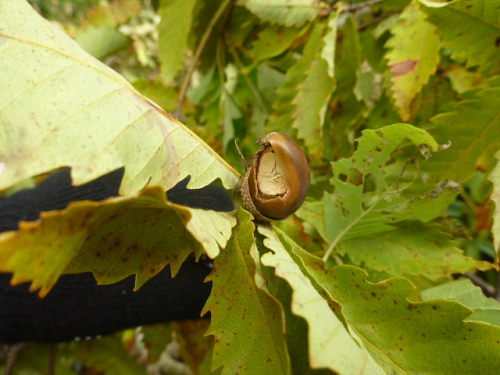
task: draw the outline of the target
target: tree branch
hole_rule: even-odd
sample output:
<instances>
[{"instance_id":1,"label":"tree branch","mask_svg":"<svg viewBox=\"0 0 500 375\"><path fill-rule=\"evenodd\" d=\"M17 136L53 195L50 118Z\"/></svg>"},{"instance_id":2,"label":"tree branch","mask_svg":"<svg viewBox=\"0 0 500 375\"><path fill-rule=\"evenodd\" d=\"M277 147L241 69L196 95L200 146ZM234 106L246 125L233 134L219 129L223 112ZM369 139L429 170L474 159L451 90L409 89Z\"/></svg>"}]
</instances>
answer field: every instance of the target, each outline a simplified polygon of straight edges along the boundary
<instances>
[{"instance_id":1,"label":"tree branch","mask_svg":"<svg viewBox=\"0 0 500 375\"><path fill-rule=\"evenodd\" d=\"M472 273L468 272L467 272L463 275L465 276L471 280L474 284L482 289L484 294L490 297L494 297L497 292L496 288L489 284L484 280L478 276Z\"/></svg>"}]
</instances>

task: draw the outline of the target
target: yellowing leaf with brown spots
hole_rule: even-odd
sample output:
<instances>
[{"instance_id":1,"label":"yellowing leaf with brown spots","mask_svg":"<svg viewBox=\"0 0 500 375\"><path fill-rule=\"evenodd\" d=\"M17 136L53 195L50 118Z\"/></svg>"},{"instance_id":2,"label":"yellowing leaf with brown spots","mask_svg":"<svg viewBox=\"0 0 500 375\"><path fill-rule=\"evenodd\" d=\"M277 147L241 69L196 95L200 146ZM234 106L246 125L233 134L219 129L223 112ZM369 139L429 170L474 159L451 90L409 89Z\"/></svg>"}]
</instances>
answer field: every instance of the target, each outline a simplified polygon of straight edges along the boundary
<instances>
[{"instance_id":1,"label":"yellowing leaf with brown spots","mask_svg":"<svg viewBox=\"0 0 500 375\"><path fill-rule=\"evenodd\" d=\"M0 1L0 189L4 189L33 176L62 167L70 167L74 184L79 185L124 166L125 172L120 191L120 195L135 193L147 185L158 185L168 190L190 174L189 188L200 188L219 178L225 187L231 188L239 181L239 174L185 126L138 92L119 74L87 53L64 32L45 20L24 1Z\"/></svg>"},{"instance_id":2,"label":"yellowing leaf with brown spots","mask_svg":"<svg viewBox=\"0 0 500 375\"><path fill-rule=\"evenodd\" d=\"M479 72L487 76L500 73L500 8L497 0L470 0L436 1L420 0L421 8L428 16L427 21L433 24L436 28L436 32L441 38L443 47L452 51L451 58L457 60L466 60L466 67L477 67Z\"/></svg>"},{"instance_id":3,"label":"yellowing leaf with brown spots","mask_svg":"<svg viewBox=\"0 0 500 375\"><path fill-rule=\"evenodd\" d=\"M278 301L270 295L264 284L260 267L259 256L253 234L255 226L251 221L252 217L248 212L240 209L238 213L238 223L226 249L214 260L214 269L207 279L212 282L212 292L201 314L211 311L211 323L207 333L213 335L215 339L212 362L212 370L214 371L222 366L222 374L290 374L290 363L287 352L284 331L283 312Z\"/></svg>"},{"instance_id":4,"label":"yellowing leaf with brown spots","mask_svg":"<svg viewBox=\"0 0 500 375\"><path fill-rule=\"evenodd\" d=\"M435 71L439 60L439 39L434 33L435 27L424 20L425 16L413 2L402 13L399 21L391 30L393 35L388 41L386 45L390 50L386 55L392 76L392 87L394 102L402 121L409 121L413 116L410 108L412 101Z\"/></svg>"},{"instance_id":5,"label":"yellowing leaf with brown spots","mask_svg":"<svg viewBox=\"0 0 500 375\"><path fill-rule=\"evenodd\" d=\"M136 289L162 270L166 265L170 264L174 276L188 255L193 252L199 257L203 248L194 237L218 237L219 244L225 246L235 222L235 218L226 213L215 213L211 216L220 216L219 221L212 223L211 228L197 229L190 228L192 221L201 211L169 203L161 187L152 187L146 189L136 196L113 198L100 202L81 201L72 203L69 207L61 211L43 212L39 222L21 222L19 230L0 234L0 271L14 273L12 281L15 284L32 281L31 290L41 289L40 295L46 295L62 273L93 272L98 282L102 284L114 283L132 274L136 274ZM205 251L214 251L212 242L205 245Z\"/></svg>"}]
</instances>

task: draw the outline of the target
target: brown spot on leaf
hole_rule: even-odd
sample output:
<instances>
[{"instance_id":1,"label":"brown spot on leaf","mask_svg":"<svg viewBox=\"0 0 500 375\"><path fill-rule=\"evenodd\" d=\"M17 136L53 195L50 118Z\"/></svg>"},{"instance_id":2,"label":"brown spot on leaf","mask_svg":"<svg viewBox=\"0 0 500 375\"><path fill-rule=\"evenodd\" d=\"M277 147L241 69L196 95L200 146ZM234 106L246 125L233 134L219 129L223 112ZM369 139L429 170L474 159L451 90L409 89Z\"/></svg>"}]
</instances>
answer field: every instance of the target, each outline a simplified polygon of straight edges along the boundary
<instances>
[{"instance_id":1,"label":"brown spot on leaf","mask_svg":"<svg viewBox=\"0 0 500 375\"><path fill-rule=\"evenodd\" d=\"M414 71L418 61L416 60L409 59L404 61L396 63L390 64L391 68L391 70L390 70L394 75L394 77L405 75Z\"/></svg>"},{"instance_id":2,"label":"brown spot on leaf","mask_svg":"<svg viewBox=\"0 0 500 375\"><path fill-rule=\"evenodd\" d=\"M496 47L500 47L500 36L498 36L495 40L495 45Z\"/></svg>"}]
</instances>

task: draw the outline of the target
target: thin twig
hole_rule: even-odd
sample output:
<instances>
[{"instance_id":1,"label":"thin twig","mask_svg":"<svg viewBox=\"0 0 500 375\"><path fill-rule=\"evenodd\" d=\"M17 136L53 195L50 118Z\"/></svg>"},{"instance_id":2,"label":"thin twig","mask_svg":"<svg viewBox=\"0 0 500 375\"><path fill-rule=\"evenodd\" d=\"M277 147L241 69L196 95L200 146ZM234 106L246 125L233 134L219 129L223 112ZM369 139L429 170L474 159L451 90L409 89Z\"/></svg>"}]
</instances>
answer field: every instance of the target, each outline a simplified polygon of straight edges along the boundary
<instances>
[{"instance_id":1,"label":"thin twig","mask_svg":"<svg viewBox=\"0 0 500 375\"><path fill-rule=\"evenodd\" d=\"M5 363L4 375L11 375L13 371L14 367L16 363L18 354L29 344L23 342L22 343L18 343L10 346L8 347L6 356Z\"/></svg>"},{"instance_id":2,"label":"thin twig","mask_svg":"<svg viewBox=\"0 0 500 375\"><path fill-rule=\"evenodd\" d=\"M349 5L344 5L344 9L347 11L351 11L366 7L368 7L384 1L386 0L369 0L362 3L353 4Z\"/></svg>"},{"instance_id":3,"label":"thin twig","mask_svg":"<svg viewBox=\"0 0 500 375\"><path fill-rule=\"evenodd\" d=\"M219 19L231 2L233 0L225 0L219 7L213 17L204 34L203 35L197 48L191 65L186 75L182 85L177 106L174 116L177 118L180 116L181 109L193 74L196 67L199 59L215 26Z\"/></svg>"},{"instance_id":4,"label":"thin twig","mask_svg":"<svg viewBox=\"0 0 500 375\"><path fill-rule=\"evenodd\" d=\"M493 294L493 298L498 301L500 302L500 272L497 272L497 276L496 289L495 293Z\"/></svg>"},{"instance_id":5,"label":"thin twig","mask_svg":"<svg viewBox=\"0 0 500 375\"><path fill-rule=\"evenodd\" d=\"M235 145L238 152L241 157L245 167L245 173L247 172L249 168L245 158L238 145L236 139L235 140Z\"/></svg>"},{"instance_id":6,"label":"thin twig","mask_svg":"<svg viewBox=\"0 0 500 375\"><path fill-rule=\"evenodd\" d=\"M381 16L370 21L358 27L358 31L363 31L373 25L377 24L387 18L395 14L400 13L400 11L392 11L387 13L386 13Z\"/></svg>"},{"instance_id":7,"label":"thin twig","mask_svg":"<svg viewBox=\"0 0 500 375\"><path fill-rule=\"evenodd\" d=\"M57 344L54 343L50 345L50 349L49 368L49 375L55 375L55 371L57 354Z\"/></svg>"},{"instance_id":8,"label":"thin twig","mask_svg":"<svg viewBox=\"0 0 500 375\"><path fill-rule=\"evenodd\" d=\"M496 292L497 292L495 287L494 287L478 276L474 274L469 272L465 272L464 275L465 277L469 278L472 282L474 284L482 289L484 294L491 297L495 296Z\"/></svg>"}]
</instances>

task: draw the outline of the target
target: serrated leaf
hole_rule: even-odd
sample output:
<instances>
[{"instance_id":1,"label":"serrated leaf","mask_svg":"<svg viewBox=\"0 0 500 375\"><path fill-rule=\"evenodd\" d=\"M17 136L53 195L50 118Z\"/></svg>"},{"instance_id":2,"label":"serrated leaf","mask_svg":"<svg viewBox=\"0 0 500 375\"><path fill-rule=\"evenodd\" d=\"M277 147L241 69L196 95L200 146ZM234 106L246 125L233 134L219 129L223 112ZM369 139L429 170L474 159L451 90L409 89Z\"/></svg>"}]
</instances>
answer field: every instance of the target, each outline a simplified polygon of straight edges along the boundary
<instances>
[{"instance_id":1,"label":"serrated leaf","mask_svg":"<svg viewBox=\"0 0 500 375\"><path fill-rule=\"evenodd\" d=\"M323 128L325 119L325 115L330 97L335 88L335 82L333 74L334 68L335 47L339 12L334 12L330 17L326 33L323 39L324 46L311 63L307 71L305 79L297 86L297 93L292 103L297 105L293 115L295 119L292 125L293 128L297 129L297 137L303 140L308 149L310 155L320 159L323 154Z\"/></svg>"},{"instance_id":2,"label":"serrated leaf","mask_svg":"<svg viewBox=\"0 0 500 375\"><path fill-rule=\"evenodd\" d=\"M500 303L492 298L487 298L479 287L475 286L469 279L465 278L453 281L422 291L422 300L426 301L436 299L442 299L453 300L461 303L475 312L465 320L481 321L500 326Z\"/></svg>"},{"instance_id":3,"label":"serrated leaf","mask_svg":"<svg viewBox=\"0 0 500 375\"><path fill-rule=\"evenodd\" d=\"M318 58L319 51L322 44L322 37L325 27L322 23L317 23L312 29L309 39L305 47L301 58L287 70L286 75L287 81L280 86L277 90L279 96L277 101L273 105L274 112L271 116L271 122L268 126L268 130L286 132L291 130L291 125L294 121L295 105L292 103L297 94L297 88L303 81L306 74L314 60Z\"/></svg>"},{"instance_id":4,"label":"serrated leaf","mask_svg":"<svg viewBox=\"0 0 500 375\"><path fill-rule=\"evenodd\" d=\"M403 121L408 121L413 117L410 108L412 101L426 83L431 75L435 73L439 59L439 41L434 32L434 26L424 21L425 14L420 11L416 3L411 3L403 12L400 17L400 21L391 29L393 35L385 45L391 50L385 55L393 75L391 80L393 84L391 88L396 107Z\"/></svg>"},{"instance_id":5,"label":"serrated leaf","mask_svg":"<svg viewBox=\"0 0 500 375\"><path fill-rule=\"evenodd\" d=\"M140 365L127 351L123 343L117 335L106 337L83 342L76 344L76 355L84 362L87 367L90 367L106 375L147 375L148 373L145 368Z\"/></svg>"},{"instance_id":6,"label":"serrated leaf","mask_svg":"<svg viewBox=\"0 0 500 375\"><path fill-rule=\"evenodd\" d=\"M322 8L321 2L317 0L245 0L243 4L253 13L263 20L286 26L294 26L298 27L306 22L314 19Z\"/></svg>"},{"instance_id":7,"label":"serrated leaf","mask_svg":"<svg viewBox=\"0 0 500 375\"><path fill-rule=\"evenodd\" d=\"M500 145L499 133L500 135L500 117L497 112L500 107L500 86L479 91L470 99L459 102L456 106L454 111L440 114L431 119L431 125L428 129L439 143L451 142L451 146L444 152L436 154L429 162L421 166L421 174L427 176L424 185L420 180L413 188L423 191L431 184L433 185L439 181L452 180L460 184L471 178L476 168L476 164L483 152L489 148L498 149Z\"/></svg>"},{"instance_id":8,"label":"serrated leaf","mask_svg":"<svg viewBox=\"0 0 500 375\"><path fill-rule=\"evenodd\" d=\"M323 135L323 127L329 98L335 87L333 79L329 76L327 71L328 67L327 62L322 59L318 59L313 62L310 70L305 79L298 87L298 92L293 101L296 107L294 114L295 120L292 126L298 130L297 137L303 140L308 149L310 155L320 159L322 155L323 145L322 141Z\"/></svg>"},{"instance_id":9,"label":"serrated leaf","mask_svg":"<svg viewBox=\"0 0 500 375\"><path fill-rule=\"evenodd\" d=\"M236 224L236 218L229 213L225 212L188 208L191 215L190 219L184 221L186 228L203 247L207 255L213 259L219 255L220 248L224 249L232 233L232 229Z\"/></svg>"},{"instance_id":10,"label":"serrated leaf","mask_svg":"<svg viewBox=\"0 0 500 375\"><path fill-rule=\"evenodd\" d=\"M215 343L212 361L212 371L223 366L222 374L251 373L290 374L290 367L284 334L283 313L279 304L261 285L258 263L258 254L253 235L254 227L250 213L240 209L238 213L238 224L235 228L234 233L225 250L214 261L214 269L207 279L212 282L212 292L203 310L202 315L210 310L212 320L207 334L215 335Z\"/></svg>"},{"instance_id":11,"label":"serrated leaf","mask_svg":"<svg viewBox=\"0 0 500 375\"><path fill-rule=\"evenodd\" d=\"M338 252L343 255L348 254L351 261L357 265L365 264L371 268L394 276L409 275L422 275L432 280L436 280L440 278L449 278L456 273L462 273L477 268L487 269L491 266L486 262L480 262L464 255L455 242L451 240L449 236L441 233L436 225L425 225L419 222L411 222L407 224L399 225L397 229L393 231L355 238L342 242L338 247Z\"/></svg>"},{"instance_id":12,"label":"serrated leaf","mask_svg":"<svg viewBox=\"0 0 500 375\"><path fill-rule=\"evenodd\" d=\"M161 17L161 21L158 27L159 38L158 41L158 50L160 58L162 76L165 82L169 84L173 81L179 71L182 67L188 45L188 38L192 23L193 15L193 10L197 0L191 0L175 1L170 1L162 2L158 12Z\"/></svg>"},{"instance_id":13,"label":"serrated leaf","mask_svg":"<svg viewBox=\"0 0 500 375\"><path fill-rule=\"evenodd\" d=\"M398 197L398 189L390 186L384 174L384 168L396 148L402 144L405 139L410 139L420 151L427 157L434 151L438 151L438 143L426 132L407 124L395 124L376 130L364 130L363 135L358 141L358 148L351 158L337 161L332 163L332 168L334 176L330 181L335 188L335 197L325 193L324 199L325 207L325 224L328 240L338 242L351 238L387 231L393 229L388 224L395 221L388 214L398 215L407 208L409 201ZM366 182L374 184L372 191L364 192ZM366 181L369 175L372 182Z\"/></svg>"},{"instance_id":14,"label":"serrated leaf","mask_svg":"<svg viewBox=\"0 0 500 375\"><path fill-rule=\"evenodd\" d=\"M410 302L407 298L414 287L409 280L402 278L393 278L374 284L366 281L367 274L361 269L351 266L340 266L330 269L326 269L324 262L302 250L298 252L315 278L342 307L342 312L349 326L361 339L369 352L386 373L397 375L416 374L477 374L479 368L482 374L495 374L500 363L500 327L478 322L462 321L473 311L454 301L439 300L417 303Z\"/></svg>"},{"instance_id":15,"label":"serrated leaf","mask_svg":"<svg viewBox=\"0 0 500 375\"><path fill-rule=\"evenodd\" d=\"M437 34L441 37L443 46L453 51L452 58L459 60L463 59L467 60L467 67L478 66L479 71L487 75L500 73L500 52L499 45L500 25L500 10L496 1L488 0L458 0L448 3L440 3L424 0L420 0L422 10L428 15L427 21L435 25Z\"/></svg>"},{"instance_id":16,"label":"serrated leaf","mask_svg":"<svg viewBox=\"0 0 500 375\"><path fill-rule=\"evenodd\" d=\"M48 293L61 274L92 271L98 282L102 284L114 283L132 274L136 274L135 290L170 263L174 276L185 259L193 250L199 256L202 251L195 238L202 244L209 255L213 256L219 252L217 243L225 244L231 233L231 229L235 224L235 219L227 214L184 207L167 202L164 191L159 186L146 189L137 196L113 198L100 202L76 201L62 211L42 212L40 222L21 222L18 231L0 233L0 271L14 273L12 283L16 284L32 280L31 290L39 289L42 296Z\"/></svg>"},{"instance_id":17,"label":"serrated leaf","mask_svg":"<svg viewBox=\"0 0 500 375\"><path fill-rule=\"evenodd\" d=\"M312 369L327 368L343 375L377 374L380 370L368 353L353 339L345 328L342 321L338 319L329 304L313 285L308 277L304 273L300 258L293 254L293 251L284 245L273 230L266 226L258 225L259 233L265 236L264 245L272 251L262 256L261 261L263 265L275 268L275 274L286 281L293 290L291 311L306 320L309 328L309 364ZM294 243L290 239L288 243Z\"/></svg>"},{"instance_id":18,"label":"serrated leaf","mask_svg":"<svg viewBox=\"0 0 500 375\"><path fill-rule=\"evenodd\" d=\"M334 177L330 180L335 189L333 194L325 192L320 202L306 202L296 214L318 230L319 233L330 245L324 256L325 261L335 248L346 241L352 241L338 250L343 254L347 254L355 259L368 259L372 247L378 248L396 230L394 224L404 221L412 220L429 221L442 214L457 194L456 184L444 184L439 186L430 194L408 198L402 197L401 192L406 188L397 181L391 185L385 173L385 167L394 152L406 139L410 139L427 158L432 151L438 150L438 146L434 139L426 132L407 124L396 124L376 130L364 130L363 135L358 141L358 148L351 158L331 163ZM407 269L412 268L405 264L408 256L417 248L410 251L401 253L401 264L397 263L398 258L387 259L385 254L375 259L384 263L384 270L399 275L401 271L395 271L400 267ZM476 266L487 267L487 264L476 264L469 259L457 256L454 263L457 268L448 269L446 276L457 270L468 270ZM435 278L437 270L427 270L423 267L417 267L429 277ZM442 257L434 253L436 263ZM363 245L362 249L358 250L358 245Z\"/></svg>"},{"instance_id":19,"label":"serrated leaf","mask_svg":"<svg viewBox=\"0 0 500 375\"><path fill-rule=\"evenodd\" d=\"M0 176L0 190L32 176L64 166L71 166L74 185L79 185L121 167L126 166L120 193L126 194L138 191L147 184L163 186L166 191L188 175L192 176L188 188L201 188L219 177L226 188L234 186L238 180L238 174L187 128L140 94L118 74L86 53L64 33L43 19L24 1L2 1L0 5L0 87L6 88L0 91L0 164L3 170Z\"/></svg>"}]
</instances>

